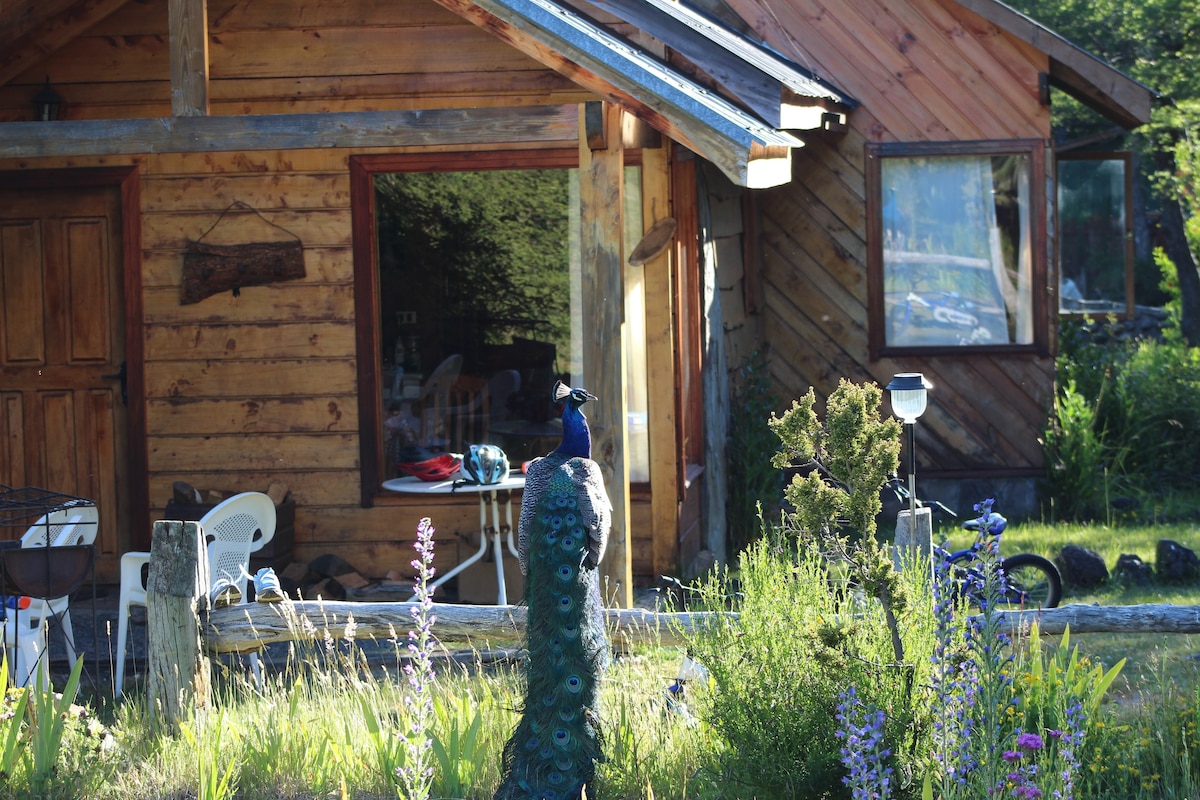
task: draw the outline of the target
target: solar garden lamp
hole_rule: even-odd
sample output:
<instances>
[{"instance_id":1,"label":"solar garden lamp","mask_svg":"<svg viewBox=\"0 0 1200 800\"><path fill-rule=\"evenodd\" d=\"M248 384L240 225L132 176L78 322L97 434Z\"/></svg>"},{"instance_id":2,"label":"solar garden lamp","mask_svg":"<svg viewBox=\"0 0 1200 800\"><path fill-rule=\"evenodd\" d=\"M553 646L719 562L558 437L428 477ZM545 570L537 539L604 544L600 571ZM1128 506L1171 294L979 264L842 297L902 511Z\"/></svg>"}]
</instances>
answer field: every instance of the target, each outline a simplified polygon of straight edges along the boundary
<instances>
[{"instance_id":1,"label":"solar garden lamp","mask_svg":"<svg viewBox=\"0 0 1200 800\"><path fill-rule=\"evenodd\" d=\"M908 484L910 511L910 523L915 531L916 517L915 471L916 467L915 448L915 422L927 409L927 393L932 386L921 373L898 373L885 388L889 391L893 412L908 429L908 445L909 457Z\"/></svg>"}]
</instances>

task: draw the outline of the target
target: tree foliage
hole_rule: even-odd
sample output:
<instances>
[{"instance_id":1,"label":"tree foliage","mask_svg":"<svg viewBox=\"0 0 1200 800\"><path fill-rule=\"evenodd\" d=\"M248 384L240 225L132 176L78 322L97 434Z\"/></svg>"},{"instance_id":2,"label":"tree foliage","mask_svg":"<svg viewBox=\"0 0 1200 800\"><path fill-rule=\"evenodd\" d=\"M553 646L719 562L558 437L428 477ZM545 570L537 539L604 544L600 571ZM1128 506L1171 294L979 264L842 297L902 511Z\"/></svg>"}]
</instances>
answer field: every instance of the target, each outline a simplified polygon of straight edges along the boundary
<instances>
[{"instance_id":1,"label":"tree foliage","mask_svg":"<svg viewBox=\"0 0 1200 800\"><path fill-rule=\"evenodd\" d=\"M1192 345L1200 344L1200 281L1195 268L1200 259L1200 30L1200 0L1009 0L1009 4L1120 70L1162 94L1164 102L1154 109L1151 123L1129 135L1129 143L1149 170L1153 207L1162 214L1162 227L1167 239L1167 254L1180 270L1180 286L1183 291L1184 335ZM1053 115L1056 137L1062 143L1111 128L1111 123L1080 104L1056 95Z\"/></svg>"}]
</instances>

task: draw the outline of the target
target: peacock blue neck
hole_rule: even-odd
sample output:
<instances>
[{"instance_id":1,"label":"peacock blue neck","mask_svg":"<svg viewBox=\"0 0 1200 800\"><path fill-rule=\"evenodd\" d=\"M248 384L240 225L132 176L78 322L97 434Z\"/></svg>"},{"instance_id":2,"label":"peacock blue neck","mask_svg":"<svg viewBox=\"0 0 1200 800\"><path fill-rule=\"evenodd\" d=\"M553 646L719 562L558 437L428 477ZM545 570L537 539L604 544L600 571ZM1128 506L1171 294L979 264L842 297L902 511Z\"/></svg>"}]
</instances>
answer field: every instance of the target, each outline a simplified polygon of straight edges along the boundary
<instances>
[{"instance_id":1,"label":"peacock blue neck","mask_svg":"<svg viewBox=\"0 0 1200 800\"><path fill-rule=\"evenodd\" d=\"M570 457L591 458L591 443L590 432L586 418L579 406L569 401L564 404L562 417L563 429L563 438L557 450Z\"/></svg>"}]
</instances>

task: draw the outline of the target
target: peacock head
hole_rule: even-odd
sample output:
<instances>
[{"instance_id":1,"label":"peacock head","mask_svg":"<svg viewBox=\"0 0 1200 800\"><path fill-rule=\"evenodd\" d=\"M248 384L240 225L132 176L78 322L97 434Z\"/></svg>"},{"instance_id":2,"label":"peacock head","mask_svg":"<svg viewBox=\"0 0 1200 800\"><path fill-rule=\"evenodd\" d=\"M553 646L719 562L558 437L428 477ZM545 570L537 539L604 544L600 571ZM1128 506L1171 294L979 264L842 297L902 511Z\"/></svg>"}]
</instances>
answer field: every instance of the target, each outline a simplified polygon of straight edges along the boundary
<instances>
[{"instance_id":1,"label":"peacock head","mask_svg":"<svg viewBox=\"0 0 1200 800\"><path fill-rule=\"evenodd\" d=\"M588 400L599 399L582 388L570 388L561 381L557 381L553 388L553 399L555 403L567 402L573 408L577 409L584 405Z\"/></svg>"}]
</instances>

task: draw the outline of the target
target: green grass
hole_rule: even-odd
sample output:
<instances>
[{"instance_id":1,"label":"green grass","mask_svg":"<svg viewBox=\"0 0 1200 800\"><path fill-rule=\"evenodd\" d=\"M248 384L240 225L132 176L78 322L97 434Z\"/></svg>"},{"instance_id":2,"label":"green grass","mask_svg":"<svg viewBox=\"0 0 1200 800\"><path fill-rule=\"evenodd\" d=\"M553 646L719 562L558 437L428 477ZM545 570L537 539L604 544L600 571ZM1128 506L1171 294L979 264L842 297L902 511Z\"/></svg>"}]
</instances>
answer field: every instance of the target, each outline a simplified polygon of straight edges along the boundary
<instances>
[{"instance_id":1,"label":"green grass","mask_svg":"<svg viewBox=\"0 0 1200 800\"><path fill-rule=\"evenodd\" d=\"M1200 531L1195 523L1176 523L1157 525L1088 525L1076 523L1051 525L1038 522L1012 524L1002 535L1002 554L1025 552L1037 553L1052 559L1068 544L1082 545L1100 554L1111 572L1121 554L1136 554L1148 565L1154 565L1158 540L1170 539L1200 552ZM1150 633L1140 634L1094 633L1072 635L1072 641L1079 645L1080 651L1099 663L1110 665L1125 657L1128 661L1114 689L1127 698L1154 691L1162 680L1187 681L1197 678L1200 667L1200 635ZM1151 604L1200 605L1200 584L1172 584L1153 581L1148 586L1137 586L1111 577L1107 584L1094 589L1082 590L1066 587L1062 603L1109 606ZM974 535L961 529L943 528L934 532L935 541L945 538L954 549L970 545Z\"/></svg>"}]
</instances>

